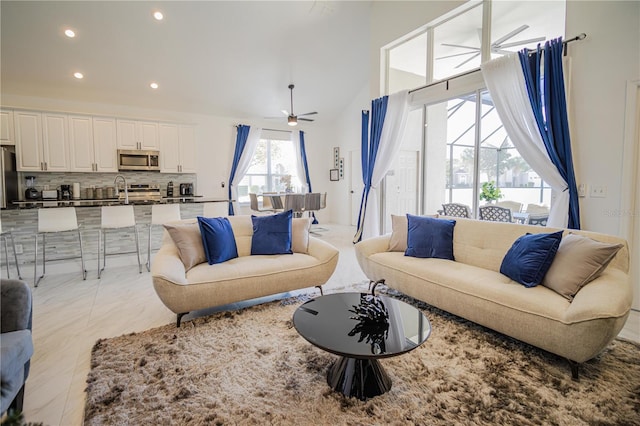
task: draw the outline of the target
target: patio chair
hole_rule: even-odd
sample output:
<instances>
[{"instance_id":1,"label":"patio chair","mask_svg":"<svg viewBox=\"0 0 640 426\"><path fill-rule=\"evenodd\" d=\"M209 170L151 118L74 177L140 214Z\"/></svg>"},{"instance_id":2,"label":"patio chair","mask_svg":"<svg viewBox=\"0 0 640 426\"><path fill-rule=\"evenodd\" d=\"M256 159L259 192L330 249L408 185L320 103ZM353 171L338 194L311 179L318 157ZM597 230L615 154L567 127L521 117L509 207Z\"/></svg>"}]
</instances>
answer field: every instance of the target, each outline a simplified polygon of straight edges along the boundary
<instances>
[{"instance_id":1,"label":"patio chair","mask_svg":"<svg viewBox=\"0 0 640 426\"><path fill-rule=\"evenodd\" d=\"M464 204L456 203L445 203L447 204L442 204L443 208L444 215L447 216L467 218L471 218L471 211L470 207Z\"/></svg>"},{"instance_id":2,"label":"patio chair","mask_svg":"<svg viewBox=\"0 0 640 426\"><path fill-rule=\"evenodd\" d=\"M487 205L479 207L479 219L481 220L503 222L513 222L511 211L511 209L504 207L493 205Z\"/></svg>"}]
</instances>

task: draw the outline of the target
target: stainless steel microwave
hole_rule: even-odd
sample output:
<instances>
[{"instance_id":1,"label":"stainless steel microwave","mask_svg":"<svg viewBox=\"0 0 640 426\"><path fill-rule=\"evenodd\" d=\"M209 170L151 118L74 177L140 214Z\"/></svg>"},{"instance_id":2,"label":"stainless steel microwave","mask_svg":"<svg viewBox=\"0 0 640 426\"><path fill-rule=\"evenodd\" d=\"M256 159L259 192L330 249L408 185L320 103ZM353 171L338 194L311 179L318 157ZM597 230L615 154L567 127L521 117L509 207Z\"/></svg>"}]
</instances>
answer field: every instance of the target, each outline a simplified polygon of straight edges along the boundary
<instances>
[{"instance_id":1,"label":"stainless steel microwave","mask_svg":"<svg viewBox=\"0 0 640 426\"><path fill-rule=\"evenodd\" d=\"M159 151L153 150L118 150L118 170L123 171L160 171L159 156Z\"/></svg>"}]
</instances>

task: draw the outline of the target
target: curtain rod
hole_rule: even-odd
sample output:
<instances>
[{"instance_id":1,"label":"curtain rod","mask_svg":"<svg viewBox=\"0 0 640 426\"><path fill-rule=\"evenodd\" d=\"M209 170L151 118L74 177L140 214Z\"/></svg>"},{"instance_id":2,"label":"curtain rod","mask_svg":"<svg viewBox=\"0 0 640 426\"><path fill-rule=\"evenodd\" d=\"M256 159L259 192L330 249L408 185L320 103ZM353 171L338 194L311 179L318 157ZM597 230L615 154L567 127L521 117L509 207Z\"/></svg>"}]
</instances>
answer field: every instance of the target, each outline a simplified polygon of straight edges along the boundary
<instances>
[{"instance_id":1,"label":"curtain rod","mask_svg":"<svg viewBox=\"0 0 640 426\"><path fill-rule=\"evenodd\" d=\"M441 80L433 82L423 86L408 91L409 94L418 91L444 82L448 85L449 81L454 79L472 74L480 71L480 68L476 68L460 74L458 74L453 76L445 80ZM563 41L564 55L565 57L567 54L567 44L571 42L585 39L588 36L584 33L582 33L577 36L567 40Z\"/></svg>"}]
</instances>

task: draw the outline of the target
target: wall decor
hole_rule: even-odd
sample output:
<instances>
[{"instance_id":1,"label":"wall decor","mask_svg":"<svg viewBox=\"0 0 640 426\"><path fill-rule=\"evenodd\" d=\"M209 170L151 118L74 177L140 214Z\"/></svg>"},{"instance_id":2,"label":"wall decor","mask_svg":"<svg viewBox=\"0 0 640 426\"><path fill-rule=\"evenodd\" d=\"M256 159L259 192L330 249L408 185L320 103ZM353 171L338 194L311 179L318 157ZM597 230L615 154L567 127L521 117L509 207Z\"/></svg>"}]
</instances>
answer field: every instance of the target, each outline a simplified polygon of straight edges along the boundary
<instances>
[{"instance_id":1,"label":"wall decor","mask_svg":"<svg viewBox=\"0 0 640 426\"><path fill-rule=\"evenodd\" d=\"M339 179L339 170L337 169L330 169L330 181L338 181Z\"/></svg>"},{"instance_id":2,"label":"wall decor","mask_svg":"<svg viewBox=\"0 0 640 426\"><path fill-rule=\"evenodd\" d=\"M340 150L340 148L339 147L334 147L333 150L334 167L336 170L339 166Z\"/></svg>"},{"instance_id":3,"label":"wall decor","mask_svg":"<svg viewBox=\"0 0 640 426\"><path fill-rule=\"evenodd\" d=\"M339 163L338 167L339 173L339 179L343 179L344 177L344 158L340 157L342 158L339 158Z\"/></svg>"}]
</instances>

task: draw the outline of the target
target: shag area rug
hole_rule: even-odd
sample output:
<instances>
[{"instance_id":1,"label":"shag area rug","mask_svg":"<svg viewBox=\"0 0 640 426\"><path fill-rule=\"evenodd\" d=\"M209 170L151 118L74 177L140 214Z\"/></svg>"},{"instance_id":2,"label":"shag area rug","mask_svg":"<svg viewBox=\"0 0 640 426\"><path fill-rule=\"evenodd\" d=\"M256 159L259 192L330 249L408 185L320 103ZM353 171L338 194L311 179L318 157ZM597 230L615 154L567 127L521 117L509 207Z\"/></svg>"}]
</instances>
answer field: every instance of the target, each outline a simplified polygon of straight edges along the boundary
<instances>
[{"instance_id":1,"label":"shag area rug","mask_svg":"<svg viewBox=\"0 0 640 426\"><path fill-rule=\"evenodd\" d=\"M410 353L380 361L393 381L392 389L387 393L366 401L345 397L331 390L326 383L327 369L336 357L313 346L298 335L290 319L303 299L288 299L184 322L181 329L172 324L143 332L98 341L93 349L85 412L85 425L226 425L230 424L323 425L497 425L640 425L640 346L617 339L596 358L582 365L580 382L573 381L566 360L408 298L403 298L425 311L432 324L432 334L425 344Z\"/></svg>"}]
</instances>

